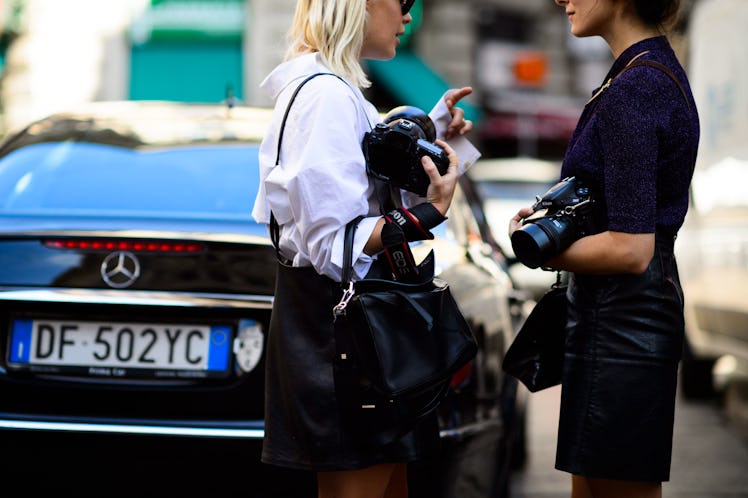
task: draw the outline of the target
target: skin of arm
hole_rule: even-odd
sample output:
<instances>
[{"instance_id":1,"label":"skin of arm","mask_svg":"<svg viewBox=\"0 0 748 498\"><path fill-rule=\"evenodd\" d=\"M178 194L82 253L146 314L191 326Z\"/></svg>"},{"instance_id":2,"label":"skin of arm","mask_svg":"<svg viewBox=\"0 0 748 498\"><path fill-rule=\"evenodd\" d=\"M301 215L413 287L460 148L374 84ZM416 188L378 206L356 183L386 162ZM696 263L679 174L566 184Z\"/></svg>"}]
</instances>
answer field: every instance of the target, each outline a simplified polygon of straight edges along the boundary
<instances>
[{"instance_id":1,"label":"skin of arm","mask_svg":"<svg viewBox=\"0 0 748 498\"><path fill-rule=\"evenodd\" d=\"M584 237L579 239L563 252L551 258L544 266L556 270L563 270L586 274L640 274L645 271L654 254L655 237L653 233L634 234L610 231L606 231L598 234ZM513 232L521 227L521 220L534 212L529 207L521 209L510 221L509 230L510 237Z\"/></svg>"}]
</instances>

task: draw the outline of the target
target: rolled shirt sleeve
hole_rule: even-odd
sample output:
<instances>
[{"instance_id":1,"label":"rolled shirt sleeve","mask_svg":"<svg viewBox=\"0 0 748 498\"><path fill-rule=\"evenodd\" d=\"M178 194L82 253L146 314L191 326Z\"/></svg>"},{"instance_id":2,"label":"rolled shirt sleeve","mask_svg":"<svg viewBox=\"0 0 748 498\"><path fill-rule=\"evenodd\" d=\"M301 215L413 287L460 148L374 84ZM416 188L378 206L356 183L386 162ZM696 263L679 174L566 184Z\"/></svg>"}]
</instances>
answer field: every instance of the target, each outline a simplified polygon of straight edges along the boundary
<instances>
[{"instance_id":1,"label":"rolled shirt sleeve","mask_svg":"<svg viewBox=\"0 0 748 498\"><path fill-rule=\"evenodd\" d=\"M281 253L292 258L294 266L313 266L318 273L340 280L345 225L358 215L374 216L359 225L354 242L354 274L360 277L367 272L373 258L363 253L363 247L370 236L379 215L378 210L372 210L373 187L369 184L361 144L362 134L370 129L368 111L353 89L331 76L321 76L308 82L293 102L283 134L283 144L279 166L269 168L264 181L265 204L283 227L280 243ZM274 145L263 143L262 149L271 153ZM261 162L267 162L272 154L261 154Z\"/></svg>"}]
</instances>

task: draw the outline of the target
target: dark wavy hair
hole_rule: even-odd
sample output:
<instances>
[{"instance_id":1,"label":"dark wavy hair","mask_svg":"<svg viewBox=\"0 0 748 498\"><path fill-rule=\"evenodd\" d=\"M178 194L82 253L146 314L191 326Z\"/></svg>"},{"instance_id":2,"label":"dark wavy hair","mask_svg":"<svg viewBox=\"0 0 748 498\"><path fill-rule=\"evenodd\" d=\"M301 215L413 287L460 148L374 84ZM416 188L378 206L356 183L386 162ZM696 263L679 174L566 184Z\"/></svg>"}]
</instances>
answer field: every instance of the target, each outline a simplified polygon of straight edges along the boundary
<instances>
[{"instance_id":1,"label":"dark wavy hair","mask_svg":"<svg viewBox=\"0 0 748 498\"><path fill-rule=\"evenodd\" d=\"M636 12L643 21L648 25L657 26L671 25L675 22L680 6L680 0L631 0Z\"/></svg>"}]
</instances>

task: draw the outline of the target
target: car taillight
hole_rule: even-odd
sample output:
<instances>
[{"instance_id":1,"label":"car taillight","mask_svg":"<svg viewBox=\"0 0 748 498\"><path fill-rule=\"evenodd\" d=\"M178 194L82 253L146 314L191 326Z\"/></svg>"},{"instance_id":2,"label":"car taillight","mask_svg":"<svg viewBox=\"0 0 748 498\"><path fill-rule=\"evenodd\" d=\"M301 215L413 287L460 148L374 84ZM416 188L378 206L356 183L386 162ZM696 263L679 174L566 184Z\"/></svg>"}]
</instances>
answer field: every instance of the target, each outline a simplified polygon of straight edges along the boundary
<instances>
[{"instance_id":1,"label":"car taillight","mask_svg":"<svg viewBox=\"0 0 748 498\"><path fill-rule=\"evenodd\" d=\"M188 242L166 241L140 241L118 240L96 239L49 239L43 241L44 245L48 248L96 251L104 251L125 250L133 252L188 253L198 253L205 251L205 245L200 243Z\"/></svg>"}]
</instances>

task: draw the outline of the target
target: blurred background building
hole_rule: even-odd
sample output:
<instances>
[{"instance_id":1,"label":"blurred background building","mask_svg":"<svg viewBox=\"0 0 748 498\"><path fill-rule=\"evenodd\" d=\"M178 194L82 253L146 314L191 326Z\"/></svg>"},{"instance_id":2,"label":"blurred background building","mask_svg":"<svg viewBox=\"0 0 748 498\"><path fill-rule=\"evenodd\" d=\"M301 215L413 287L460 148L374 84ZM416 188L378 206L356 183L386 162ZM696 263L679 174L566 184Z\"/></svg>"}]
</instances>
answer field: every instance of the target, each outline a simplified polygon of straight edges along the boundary
<instances>
[{"instance_id":1,"label":"blurred background building","mask_svg":"<svg viewBox=\"0 0 748 498\"><path fill-rule=\"evenodd\" d=\"M87 101L128 99L210 101L234 98L251 105L271 105L269 99L258 91L260 81L283 57L286 33L297 1L293 0L0 0L2 73L0 96L3 130L13 129L28 120ZM475 92L464 104L469 116L478 122L477 136L486 156L525 155L543 157L560 157L586 97L601 81L611 62L610 51L601 39L577 39L569 35L568 22L553 0L425 0L417 2L412 12L414 21L395 60L367 64L374 83L368 95L383 112L396 105L407 104L429 109L447 87L473 85Z\"/></svg>"}]
</instances>

